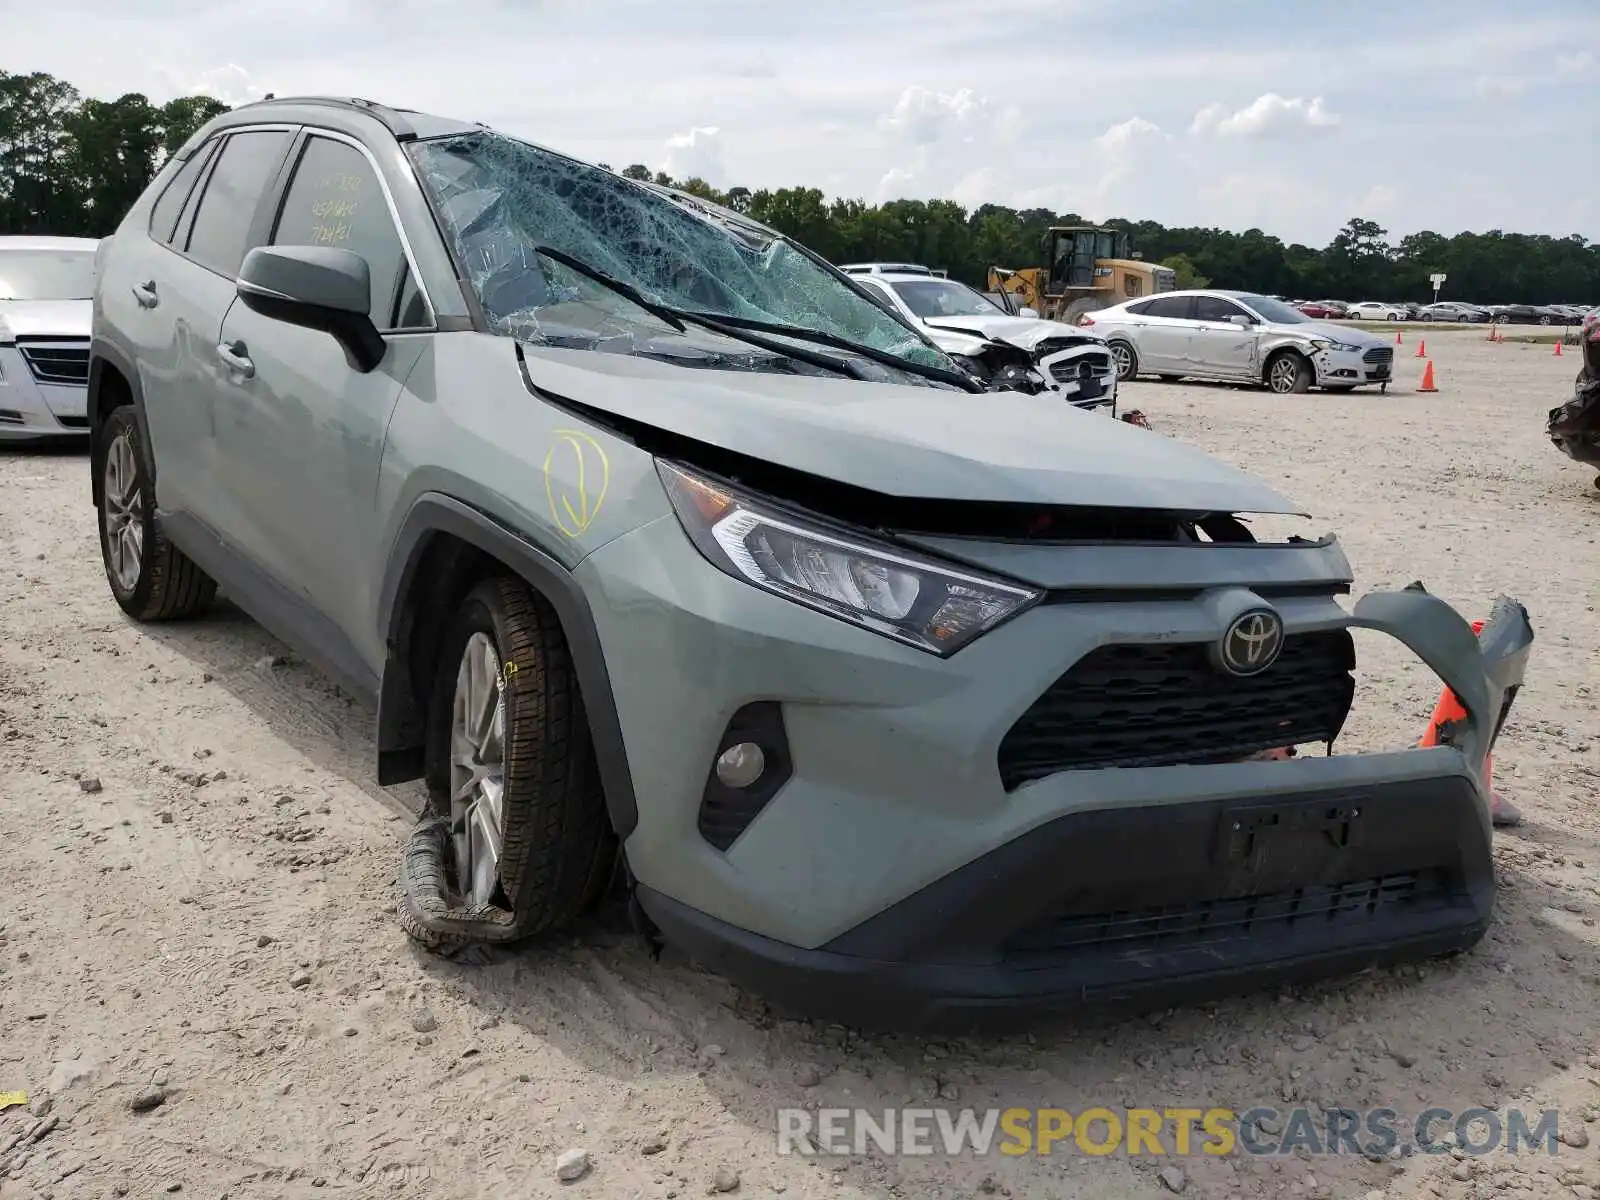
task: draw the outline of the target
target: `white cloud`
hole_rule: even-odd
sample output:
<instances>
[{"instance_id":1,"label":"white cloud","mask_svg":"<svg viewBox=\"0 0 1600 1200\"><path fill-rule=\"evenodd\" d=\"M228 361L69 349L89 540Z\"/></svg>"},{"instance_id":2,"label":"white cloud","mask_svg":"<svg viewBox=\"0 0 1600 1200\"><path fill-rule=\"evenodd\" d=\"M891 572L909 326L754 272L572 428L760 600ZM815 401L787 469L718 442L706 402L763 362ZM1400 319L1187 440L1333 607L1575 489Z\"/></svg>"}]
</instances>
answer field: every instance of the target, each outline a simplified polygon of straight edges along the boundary
<instances>
[{"instance_id":1,"label":"white cloud","mask_svg":"<svg viewBox=\"0 0 1600 1200\"><path fill-rule=\"evenodd\" d=\"M1131 149L1142 139L1164 136L1158 125L1140 116L1136 116L1112 126L1094 140L1102 150L1115 154L1120 154Z\"/></svg>"},{"instance_id":2,"label":"white cloud","mask_svg":"<svg viewBox=\"0 0 1600 1200\"><path fill-rule=\"evenodd\" d=\"M1189 131L1192 136L1201 136L1215 131L1228 112L1226 105L1214 102L1199 110L1192 120Z\"/></svg>"},{"instance_id":3,"label":"white cloud","mask_svg":"<svg viewBox=\"0 0 1600 1200\"><path fill-rule=\"evenodd\" d=\"M267 91L255 83L247 69L232 63L223 66L208 69L186 78L170 71L165 72L173 91L180 95L204 95L212 97L231 107L235 107L262 99Z\"/></svg>"},{"instance_id":4,"label":"white cloud","mask_svg":"<svg viewBox=\"0 0 1600 1200\"><path fill-rule=\"evenodd\" d=\"M1522 95L1527 89L1527 84L1524 80L1506 77L1480 76L1474 82L1474 90L1479 96L1497 99L1510 99Z\"/></svg>"},{"instance_id":5,"label":"white cloud","mask_svg":"<svg viewBox=\"0 0 1600 1200\"><path fill-rule=\"evenodd\" d=\"M1261 138L1279 136L1298 131L1331 129L1341 124L1342 118L1327 109L1321 96L1287 98L1275 92L1267 92L1249 105L1227 116L1225 105L1214 103L1198 111L1189 129L1192 134Z\"/></svg>"},{"instance_id":6,"label":"white cloud","mask_svg":"<svg viewBox=\"0 0 1600 1200\"><path fill-rule=\"evenodd\" d=\"M1587 73L1595 64L1595 56L1590 50L1583 50L1574 53L1559 55L1555 61L1555 71L1558 76L1569 76Z\"/></svg>"},{"instance_id":7,"label":"white cloud","mask_svg":"<svg viewBox=\"0 0 1600 1200\"><path fill-rule=\"evenodd\" d=\"M697 178L717 186L724 186L728 180L720 131L718 127L693 127L688 132L669 137L665 144L665 156L661 167L667 174L680 181Z\"/></svg>"},{"instance_id":8,"label":"white cloud","mask_svg":"<svg viewBox=\"0 0 1600 1200\"><path fill-rule=\"evenodd\" d=\"M970 88L962 88L952 93L936 92L919 85L913 85L904 89L892 110L879 119L880 128L893 133L913 146L923 147L950 140L972 142L993 123L990 102Z\"/></svg>"},{"instance_id":9,"label":"white cloud","mask_svg":"<svg viewBox=\"0 0 1600 1200\"><path fill-rule=\"evenodd\" d=\"M973 169L1009 159L1011 147L1024 130L1023 114L1016 106L999 104L969 86L947 93L912 84L904 88L890 111L877 118L877 130L890 138L890 168L879 177L878 190L879 199L949 197L965 180L964 195L973 196ZM985 177L993 184L1000 174L993 171Z\"/></svg>"},{"instance_id":10,"label":"white cloud","mask_svg":"<svg viewBox=\"0 0 1600 1200\"><path fill-rule=\"evenodd\" d=\"M1388 185L1380 183L1372 186L1357 203L1357 211L1364 217L1373 217L1387 214L1393 211L1400 198L1398 190Z\"/></svg>"},{"instance_id":11,"label":"white cloud","mask_svg":"<svg viewBox=\"0 0 1600 1200\"><path fill-rule=\"evenodd\" d=\"M877 199L879 203L895 199L912 197L914 191L917 177L915 172L901 167L891 167L880 179L877 190Z\"/></svg>"}]
</instances>

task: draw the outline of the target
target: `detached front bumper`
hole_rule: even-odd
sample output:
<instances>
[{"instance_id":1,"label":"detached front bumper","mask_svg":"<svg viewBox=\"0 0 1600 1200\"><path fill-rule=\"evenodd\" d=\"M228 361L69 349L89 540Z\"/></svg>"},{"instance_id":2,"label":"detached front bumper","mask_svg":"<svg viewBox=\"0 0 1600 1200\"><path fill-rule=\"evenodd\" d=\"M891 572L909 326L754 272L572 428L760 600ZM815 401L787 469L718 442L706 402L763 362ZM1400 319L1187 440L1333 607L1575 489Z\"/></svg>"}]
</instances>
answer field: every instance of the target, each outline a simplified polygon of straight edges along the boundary
<instances>
[{"instance_id":1,"label":"detached front bumper","mask_svg":"<svg viewBox=\"0 0 1600 1200\"><path fill-rule=\"evenodd\" d=\"M79 365L75 359L81 345L76 341L48 341L19 346L15 344L0 345L0 442L38 439L44 437L88 436L86 383L75 381ZM64 365L71 371L72 382L59 375ZM55 361L64 354L75 358L70 364ZM87 363L87 344L81 346L84 371Z\"/></svg>"},{"instance_id":2,"label":"detached front bumper","mask_svg":"<svg viewBox=\"0 0 1600 1200\"><path fill-rule=\"evenodd\" d=\"M768 595L707 568L669 517L595 551L576 571L591 596L640 808L625 849L641 906L669 940L734 980L812 1015L883 1028L971 1028L1099 1002L1158 1003L1469 947L1483 935L1495 898L1483 764L1522 680L1533 634L1522 606L1502 601L1480 636L1444 602L1418 589L1369 595L1347 613L1330 594L1302 594L1308 578L1336 579L1348 569L1335 545L1277 550L1113 554L1095 547L1060 570L1083 580L1092 557L1111 592L1125 572L1174 572L1157 600L1068 600L1038 606L943 661ZM1431 749L1240 762L1315 725L1322 679L1348 679L1336 645L1355 627L1378 629L1406 644L1456 693L1467 713ZM1235 697L1204 683L1202 658L1239 614L1263 604L1281 615L1299 674ZM773 787L745 797L717 790L710 767L725 746L754 738L772 753ZM1200 574L1276 557L1293 567L1297 588L1202 582ZM1111 665L1063 700L1023 752L1013 742L1043 697L1109 653ZM1153 764L1062 769L1038 751L1053 736L1075 755ZM1119 697L1168 689L1138 713L1092 690L1119 686L1119 670L1135 685ZM1203 751L1211 728L1230 750L1227 762Z\"/></svg>"},{"instance_id":3,"label":"detached front bumper","mask_svg":"<svg viewBox=\"0 0 1600 1200\"><path fill-rule=\"evenodd\" d=\"M1344 387L1385 384L1393 380L1393 347L1383 346L1345 350L1329 349L1312 353L1311 359L1316 376L1316 385L1324 387Z\"/></svg>"}]
</instances>

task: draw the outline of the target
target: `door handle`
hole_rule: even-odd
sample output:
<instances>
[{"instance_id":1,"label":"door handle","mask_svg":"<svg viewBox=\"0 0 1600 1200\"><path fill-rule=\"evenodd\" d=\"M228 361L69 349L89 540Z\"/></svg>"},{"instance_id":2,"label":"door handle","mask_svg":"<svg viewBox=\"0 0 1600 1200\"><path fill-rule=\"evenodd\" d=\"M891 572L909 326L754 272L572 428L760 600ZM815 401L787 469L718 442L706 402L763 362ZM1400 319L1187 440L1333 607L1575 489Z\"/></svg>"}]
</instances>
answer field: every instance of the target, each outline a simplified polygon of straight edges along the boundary
<instances>
[{"instance_id":1,"label":"door handle","mask_svg":"<svg viewBox=\"0 0 1600 1200\"><path fill-rule=\"evenodd\" d=\"M236 341L231 343L219 343L216 347L216 353L223 363L232 371L237 373L246 379L253 378L255 371L254 363L247 355L244 343Z\"/></svg>"},{"instance_id":2,"label":"door handle","mask_svg":"<svg viewBox=\"0 0 1600 1200\"><path fill-rule=\"evenodd\" d=\"M156 307L159 301L154 280L132 285L131 290L140 307L148 309Z\"/></svg>"}]
</instances>

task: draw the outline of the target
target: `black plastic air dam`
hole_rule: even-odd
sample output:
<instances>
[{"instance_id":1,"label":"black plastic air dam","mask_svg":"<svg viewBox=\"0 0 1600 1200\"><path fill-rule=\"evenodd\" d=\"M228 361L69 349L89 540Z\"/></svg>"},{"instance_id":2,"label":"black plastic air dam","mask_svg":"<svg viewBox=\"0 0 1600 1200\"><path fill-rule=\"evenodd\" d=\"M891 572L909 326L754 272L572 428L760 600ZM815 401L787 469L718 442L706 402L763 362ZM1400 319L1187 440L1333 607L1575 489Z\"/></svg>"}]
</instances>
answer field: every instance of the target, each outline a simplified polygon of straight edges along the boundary
<instances>
[{"instance_id":1,"label":"black plastic air dam","mask_svg":"<svg viewBox=\"0 0 1600 1200\"><path fill-rule=\"evenodd\" d=\"M1416 780L1189 804L1097 810L1060 817L975 859L819 947L803 949L740 929L638 884L636 899L667 942L772 1002L804 1016L875 1030L930 1033L997 1032L1035 1025L1054 1015L1097 1010L1125 1014L1279 985L1346 975L1368 967L1468 949L1481 939L1491 918L1496 893L1487 806L1475 782L1462 774ZM1298 834L1259 853L1235 834L1235 825L1258 829L1270 825Z\"/></svg>"}]
</instances>

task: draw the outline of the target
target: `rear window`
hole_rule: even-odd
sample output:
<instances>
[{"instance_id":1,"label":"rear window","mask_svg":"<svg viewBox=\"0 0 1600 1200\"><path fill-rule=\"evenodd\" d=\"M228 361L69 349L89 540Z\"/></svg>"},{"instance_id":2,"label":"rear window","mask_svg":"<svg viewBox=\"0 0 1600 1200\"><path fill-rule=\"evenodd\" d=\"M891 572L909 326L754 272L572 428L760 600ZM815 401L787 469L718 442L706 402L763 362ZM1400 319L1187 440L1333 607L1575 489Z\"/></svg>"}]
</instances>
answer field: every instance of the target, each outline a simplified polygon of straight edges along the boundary
<instances>
[{"instance_id":1,"label":"rear window","mask_svg":"<svg viewBox=\"0 0 1600 1200\"><path fill-rule=\"evenodd\" d=\"M1161 296L1144 302L1143 314L1157 317L1183 319L1190 315L1193 297L1187 296Z\"/></svg>"},{"instance_id":2,"label":"rear window","mask_svg":"<svg viewBox=\"0 0 1600 1200\"><path fill-rule=\"evenodd\" d=\"M171 241L185 203L217 144L218 139L212 138L185 161L170 181L153 207L150 222L150 234L162 243Z\"/></svg>"}]
</instances>

